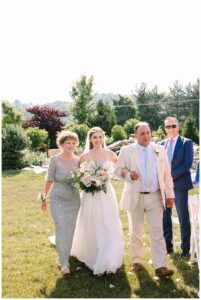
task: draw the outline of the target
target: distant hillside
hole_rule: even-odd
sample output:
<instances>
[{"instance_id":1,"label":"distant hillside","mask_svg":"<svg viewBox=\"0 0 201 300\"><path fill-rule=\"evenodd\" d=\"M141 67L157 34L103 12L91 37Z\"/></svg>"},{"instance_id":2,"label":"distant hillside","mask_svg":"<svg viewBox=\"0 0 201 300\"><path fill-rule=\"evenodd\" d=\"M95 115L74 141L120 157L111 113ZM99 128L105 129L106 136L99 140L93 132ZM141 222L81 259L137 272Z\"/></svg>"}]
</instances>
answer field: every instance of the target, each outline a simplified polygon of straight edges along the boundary
<instances>
[{"instance_id":1,"label":"distant hillside","mask_svg":"<svg viewBox=\"0 0 201 300\"><path fill-rule=\"evenodd\" d=\"M22 112L22 113L28 120L31 116L32 115L25 110L28 108L37 105L43 106L47 106L64 111L68 112L69 114L67 118L63 118L63 119L66 123L67 121L69 122L72 118L72 116L70 112L70 106L72 103L73 102L61 101L48 102L46 103L41 105L37 103L31 103L33 102L27 103L23 103L18 100L15 100L14 104L17 109ZM102 100L109 103L111 105L113 104L113 100L119 98L119 94L114 94L110 93L106 94L102 93L103 94L97 94L93 100L95 104L100 100ZM121 95L124 96L132 98L132 96L130 95Z\"/></svg>"},{"instance_id":2,"label":"distant hillside","mask_svg":"<svg viewBox=\"0 0 201 300\"><path fill-rule=\"evenodd\" d=\"M37 105L43 106L47 106L53 108L68 112L69 114L70 115L66 118L63 118L64 121L70 120L69 119L71 115L70 112L70 106L71 102L57 101L50 103L52 102L48 102L46 103L41 105L37 103L31 103L33 102L27 103L23 103L18 100L15 100L14 104L17 109L22 112L22 113L27 119L31 118L31 114L26 111L26 109Z\"/></svg>"},{"instance_id":3,"label":"distant hillside","mask_svg":"<svg viewBox=\"0 0 201 300\"><path fill-rule=\"evenodd\" d=\"M119 98L119 94L114 94L110 93L106 94L102 93L103 94L97 94L94 99L95 104L96 103L100 100L102 100L109 103L111 106L113 103L114 98L115 100Z\"/></svg>"},{"instance_id":4,"label":"distant hillside","mask_svg":"<svg viewBox=\"0 0 201 300\"><path fill-rule=\"evenodd\" d=\"M106 94L102 93L103 94L97 94L94 99L95 104L96 103L100 100L102 100L109 103L111 105L113 104L113 100L118 100L120 95L126 97L131 98L129 99L135 100L133 96L131 95L114 94L110 93Z\"/></svg>"}]
</instances>

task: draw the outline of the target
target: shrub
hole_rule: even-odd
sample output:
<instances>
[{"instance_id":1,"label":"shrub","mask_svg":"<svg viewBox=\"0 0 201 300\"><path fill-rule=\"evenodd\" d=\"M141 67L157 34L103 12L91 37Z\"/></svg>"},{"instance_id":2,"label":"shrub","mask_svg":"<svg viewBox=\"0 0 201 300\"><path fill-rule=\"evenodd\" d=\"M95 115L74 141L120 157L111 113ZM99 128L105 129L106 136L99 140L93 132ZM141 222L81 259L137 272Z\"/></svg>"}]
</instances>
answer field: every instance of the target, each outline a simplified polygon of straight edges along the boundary
<instances>
[{"instance_id":1,"label":"shrub","mask_svg":"<svg viewBox=\"0 0 201 300\"><path fill-rule=\"evenodd\" d=\"M77 133L78 136L80 141L80 145L84 145L86 140L88 129L89 131L89 127L85 124L69 124L71 125L67 126L67 129L73 132Z\"/></svg>"},{"instance_id":2,"label":"shrub","mask_svg":"<svg viewBox=\"0 0 201 300\"><path fill-rule=\"evenodd\" d=\"M23 122L23 128L35 127L39 127L41 129L45 129L48 133L48 137L50 141L50 147L55 149L56 145L56 137L57 133L61 131L65 127L65 123L60 119L64 117L65 117L69 114L67 112L44 106L35 106L27 109L25 110L28 112L34 115L30 119Z\"/></svg>"},{"instance_id":3,"label":"shrub","mask_svg":"<svg viewBox=\"0 0 201 300\"><path fill-rule=\"evenodd\" d=\"M194 118L191 116L189 116L185 121L182 127L182 135L187 138L191 139L197 144L199 144L199 137L198 132L196 128L196 123L195 118Z\"/></svg>"},{"instance_id":4,"label":"shrub","mask_svg":"<svg viewBox=\"0 0 201 300\"><path fill-rule=\"evenodd\" d=\"M114 125L116 126L113 126L111 133L112 137L114 141L122 140L127 138L126 133L123 128L123 127L119 125Z\"/></svg>"},{"instance_id":5,"label":"shrub","mask_svg":"<svg viewBox=\"0 0 201 300\"><path fill-rule=\"evenodd\" d=\"M125 133L126 131L127 137L129 137L129 135L134 133L134 128L135 126L139 121L140 120L133 118L129 119L128 119L124 125L124 128L123 126Z\"/></svg>"},{"instance_id":6,"label":"shrub","mask_svg":"<svg viewBox=\"0 0 201 300\"><path fill-rule=\"evenodd\" d=\"M160 139L158 140L162 140L165 139L166 135L166 134L161 126L159 126L159 128L155 131L152 132L152 136L154 137L158 137Z\"/></svg>"},{"instance_id":7,"label":"shrub","mask_svg":"<svg viewBox=\"0 0 201 300\"><path fill-rule=\"evenodd\" d=\"M30 167L32 165L40 166L45 165L48 163L48 159L46 154L38 151L31 151L27 149L23 151L23 155L24 153L22 160L22 167Z\"/></svg>"},{"instance_id":8,"label":"shrub","mask_svg":"<svg viewBox=\"0 0 201 300\"><path fill-rule=\"evenodd\" d=\"M27 136L30 138L31 142L30 149L35 150L37 150L41 145L46 143L48 139L48 132L44 129L40 129L37 127L33 128L28 128L26 131Z\"/></svg>"},{"instance_id":9,"label":"shrub","mask_svg":"<svg viewBox=\"0 0 201 300\"><path fill-rule=\"evenodd\" d=\"M25 132L20 126L8 125L3 128L2 133L2 168L5 169L17 169L22 167L22 161L23 155L22 150L30 146L30 141L29 137L25 134Z\"/></svg>"}]
</instances>

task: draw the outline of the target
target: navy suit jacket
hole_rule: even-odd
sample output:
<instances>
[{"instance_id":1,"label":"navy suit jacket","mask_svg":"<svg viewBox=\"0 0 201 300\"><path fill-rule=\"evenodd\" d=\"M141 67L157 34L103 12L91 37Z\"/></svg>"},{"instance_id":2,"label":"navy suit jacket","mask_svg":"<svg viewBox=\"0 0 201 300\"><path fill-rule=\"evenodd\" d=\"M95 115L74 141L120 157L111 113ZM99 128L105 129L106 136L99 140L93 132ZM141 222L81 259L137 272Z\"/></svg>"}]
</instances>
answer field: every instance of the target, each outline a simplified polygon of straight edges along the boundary
<instances>
[{"instance_id":1,"label":"navy suit jacket","mask_svg":"<svg viewBox=\"0 0 201 300\"><path fill-rule=\"evenodd\" d=\"M193 159L193 144L192 140L186 138L179 135L175 147L171 164L171 174L173 179L174 187L177 190L188 190L193 188L192 180L191 177L190 168L192 167ZM163 141L162 140L161 145L165 145L167 140L167 139Z\"/></svg>"}]
</instances>

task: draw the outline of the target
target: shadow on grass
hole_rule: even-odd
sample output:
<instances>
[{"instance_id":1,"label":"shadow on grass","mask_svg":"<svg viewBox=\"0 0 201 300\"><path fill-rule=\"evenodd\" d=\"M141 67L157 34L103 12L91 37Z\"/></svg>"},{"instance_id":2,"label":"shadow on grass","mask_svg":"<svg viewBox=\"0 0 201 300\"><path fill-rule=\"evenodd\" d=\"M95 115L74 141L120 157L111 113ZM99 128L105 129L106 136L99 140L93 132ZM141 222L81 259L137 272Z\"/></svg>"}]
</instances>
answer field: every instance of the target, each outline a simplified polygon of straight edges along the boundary
<instances>
[{"instance_id":1,"label":"shadow on grass","mask_svg":"<svg viewBox=\"0 0 201 300\"><path fill-rule=\"evenodd\" d=\"M189 264L190 262L190 260L185 258L179 258L179 254L176 253L171 255L171 259L173 260L174 264L174 265L180 273L182 277L185 284L186 285L194 287L198 289L199 287L199 272L198 268L197 263L193 264Z\"/></svg>"},{"instance_id":2,"label":"shadow on grass","mask_svg":"<svg viewBox=\"0 0 201 300\"><path fill-rule=\"evenodd\" d=\"M144 268L143 267L140 271L136 272L136 276L139 282L139 288L137 289L133 289L133 293L140 298L189 298L193 297L189 293L182 289L179 289L175 284L174 279L170 277L162 278L161 278L157 280L150 276L149 272Z\"/></svg>"},{"instance_id":3,"label":"shadow on grass","mask_svg":"<svg viewBox=\"0 0 201 300\"><path fill-rule=\"evenodd\" d=\"M8 170L6 171L2 171L2 177L4 178L8 177L12 177L18 175L23 171L21 170Z\"/></svg>"},{"instance_id":4,"label":"shadow on grass","mask_svg":"<svg viewBox=\"0 0 201 300\"><path fill-rule=\"evenodd\" d=\"M48 298L130 298L131 294L131 288L126 275L125 270L123 266L119 269L115 275L111 276L104 275L100 276L94 276L91 270L88 269L84 264L80 262L75 258L71 257L70 259L71 269L71 275L67 278L61 278L57 279L55 287L50 293L49 295L45 294L44 296Z\"/></svg>"}]
</instances>

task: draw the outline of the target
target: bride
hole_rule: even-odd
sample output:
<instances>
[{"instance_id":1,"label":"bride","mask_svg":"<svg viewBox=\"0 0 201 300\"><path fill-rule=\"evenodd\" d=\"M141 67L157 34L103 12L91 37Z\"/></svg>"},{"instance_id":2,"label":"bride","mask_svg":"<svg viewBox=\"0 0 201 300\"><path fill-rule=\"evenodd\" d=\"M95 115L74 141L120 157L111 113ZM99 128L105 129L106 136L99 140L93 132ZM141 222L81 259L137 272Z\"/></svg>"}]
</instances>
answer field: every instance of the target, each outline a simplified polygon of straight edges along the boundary
<instances>
[{"instance_id":1,"label":"bride","mask_svg":"<svg viewBox=\"0 0 201 300\"><path fill-rule=\"evenodd\" d=\"M118 268L120 268L123 262L124 248L123 233L118 211L118 207L115 192L110 181L107 181L107 192L100 191L95 193L95 194L83 192L81 198L81 207L79 211L71 252L71 254L84 263L92 270L94 275L100 275L106 272L106 274L114 274ZM89 130L85 150L80 159L80 164L86 161L91 161L109 165L109 170L112 174L114 170L114 163L116 163L117 157L115 153L106 149L104 132L100 127L95 127Z\"/></svg>"}]
</instances>

